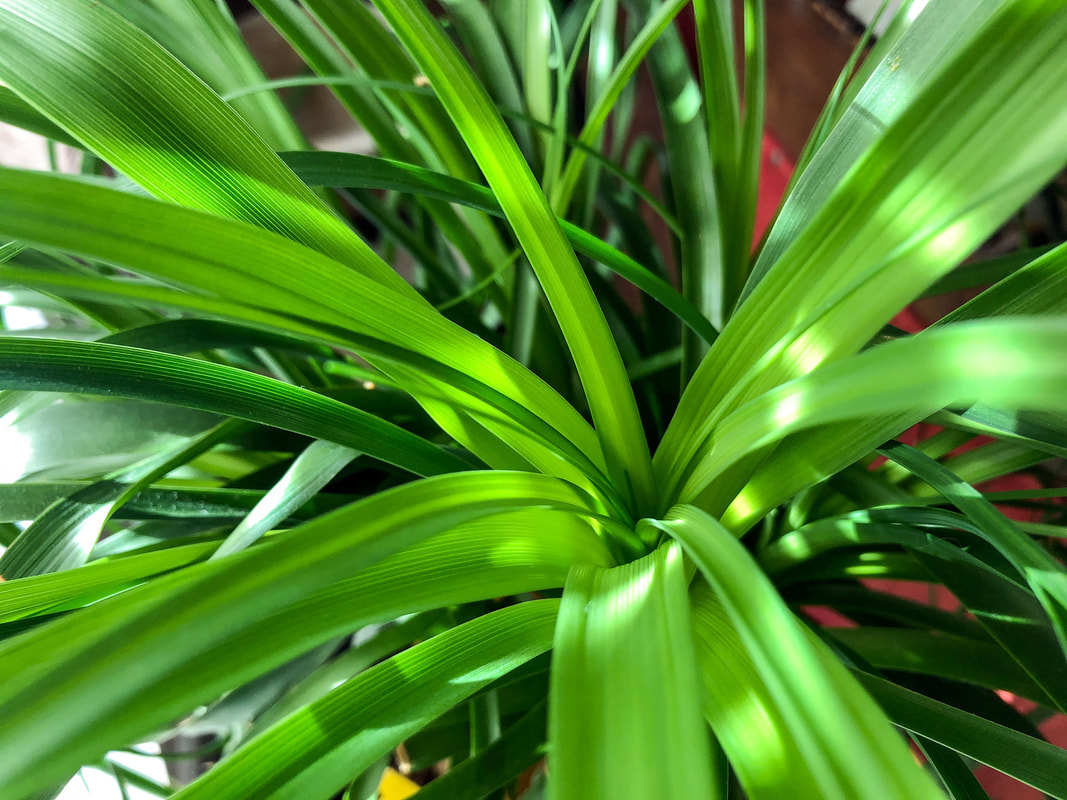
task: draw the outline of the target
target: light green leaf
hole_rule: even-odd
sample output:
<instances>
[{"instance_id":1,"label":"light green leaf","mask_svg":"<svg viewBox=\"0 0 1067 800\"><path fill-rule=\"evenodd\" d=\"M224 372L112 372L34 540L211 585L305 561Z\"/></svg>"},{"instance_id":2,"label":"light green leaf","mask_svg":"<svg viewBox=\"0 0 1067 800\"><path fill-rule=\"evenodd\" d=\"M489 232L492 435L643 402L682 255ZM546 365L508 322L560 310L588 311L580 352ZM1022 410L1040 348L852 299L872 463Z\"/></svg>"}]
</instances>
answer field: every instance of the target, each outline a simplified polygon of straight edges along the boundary
<instances>
[{"instance_id":1,"label":"light green leaf","mask_svg":"<svg viewBox=\"0 0 1067 800\"><path fill-rule=\"evenodd\" d=\"M953 0L918 0L899 10L895 23L900 33L894 40L879 44L866 60L864 70L870 74L858 76L846 93L838 114L830 120L833 127L821 152L812 153L810 162L801 161L799 176L784 203L762 249L745 292L745 298L813 218L851 168L886 129L905 112L908 106L949 60L980 31L983 24L1008 4L1003 0L976 0L965 15L960 15Z\"/></svg>"},{"instance_id":2,"label":"light green leaf","mask_svg":"<svg viewBox=\"0 0 1067 800\"><path fill-rule=\"evenodd\" d=\"M348 464L359 455L359 451L328 441L320 440L313 443L296 458L284 475L228 536L211 558L220 558L248 547L276 525L286 519L294 511L314 496Z\"/></svg>"},{"instance_id":3,"label":"light green leaf","mask_svg":"<svg viewBox=\"0 0 1067 800\"><path fill-rule=\"evenodd\" d=\"M315 152L281 153L286 163L309 185L342 188L359 187L395 190L430 196L479 209L496 216L504 216L492 192L484 187L405 163L354 154ZM597 261L630 282L662 304L710 345L718 334L705 317L668 283L627 255L563 219L556 219L562 231L577 251Z\"/></svg>"},{"instance_id":4,"label":"light green leaf","mask_svg":"<svg viewBox=\"0 0 1067 800\"><path fill-rule=\"evenodd\" d=\"M539 600L505 608L441 634L374 667L289 716L254 739L175 797L181 800L224 797L236 800L258 798L327 800L372 763L431 720L491 682L550 648L559 602L555 600Z\"/></svg>"},{"instance_id":5,"label":"light green leaf","mask_svg":"<svg viewBox=\"0 0 1067 800\"><path fill-rule=\"evenodd\" d=\"M81 254L127 265L169 281L193 286L229 299L221 308L233 310L232 300L302 317L301 332L318 329L333 344L347 341L339 331L352 330L422 354L486 385L537 415L571 441L594 465L603 462L597 440L586 421L545 383L487 343L434 312L310 250L263 231L201 213L66 180L25 172L9 171L3 174L6 191L0 197L0 230L19 230L29 239ZM465 404L499 436L547 472L564 471L568 479L588 483L582 473L546 450L540 440L475 400ZM423 374L416 383L423 391L433 394ZM211 302L203 297L190 299L206 308ZM189 237L186 231L196 228L198 237ZM459 399L454 395L446 396L451 404ZM272 313L260 311L260 319Z\"/></svg>"},{"instance_id":6,"label":"light green leaf","mask_svg":"<svg viewBox=\"0 0 1067 800\"><path fill-rule=\"evenodd\" d=\"M138 491L232 436L244 427L244 423L228 421L176 447L169 448L105 478L58 501L40 514L0 556L0 575L6 580L63 571L85 564L105 524L114 512Z\"/></svg>"},{"instance_id":7,"label":"light green leaf","mask_svg":"<svg viewBox=\"0 0 1067 800\"><path fill-rule=\"evenodd\" d=\"M669 543L642 559L610 570L575 566L567 580L554 644L549 719L549 797L558 800L604 798L700 798L712 796L710 752L697 708L691 700L700 692L689 625L686 585L681 549Z\"/></svg>"},{"instance_id":8,"label":"light green leaf","mask_svg":"<svg viewBox=\"0 0 1067 800\"><path fill-rule=\"evenodd\" d=\"M1064 410L1067 400L1062 390L1067 368L1060 375L1059 362L1047 360L1046 354L1067 347L1067 321L1057 318L1009 318L948 325L911 339L890 342L799 378L762 395L730 416L701 447L697 463L680 495L693 499L729 466L761 447L796 432L843 420L904 413L919 421L935 409L980 401L1009 408Z\"/></svg>"},{"instance_id":9,"label":"light green leaf","mask_svg":"<svg viewBox=\"0 0 1067 800\"><path fill-rule=\"evenodd\" d=\"M694 452L727 413L778 384L860 349L898 310L967 255L1067 162L1067 141L1059 134L1067 125L1067 18L1057 0L1017 0L1005 3L968 45L959 51L864 154L720 334L687 391L656 455L656 472L669 498L692 470ZM742 485L750 476L742 469L733 479Z\"/></svg>"},{"instance_id":10,"label":"light green leaf","mask_svg":"<svg viewBox=\"0 0 1067 800\"><path fill-rule=\"evenodd\" d=\"M397 291L406 288L400 277L379 259L313 193L290 173L260 137L204 84L159 45L104 4L90 0L55 0L44 5L30 0L0 1L0 77L27 101L124 174L161 199L235 218L275 231L358 268ZM88 40L104 47L84 47Z\"/></svg>"},{"instance_id":11,"label":"light green leaf","mask_svg":"<svg viewBox=\"0 0 1067 800\"><path fill-rule=\"evenodd\" d=\"M675 506L663 521L645 520L642 524L663 530L681 543L720 600L760 680L764 683L784 726L778 735L790 737L803 757L804 768L819 793L809 797L936 798L940 793L918 767L879 711L839 663L821 657L809 640L803 627L787 608L776 590L741 544L713 518L691 506Z\"/></svg>"},{"instance_id":12,"label":"light green leaf","mask_svg":"<svg viewBox=\"0 0 1067 800\"><path fill-rule=\"evenodd\" d=\"M610 475L631 509L652 507L654 494L648 448L625 370L602 313L572 251L515 143L485 91L426 8L413 0L380 0L376 4L420 66L478 162L528 258L561 325L581 378Z\"/></svg>"},{"instance_id":13,"label":"light green leaf","mask_svg":"<svg viewBox=\"0 0 1067 800\"><path fill-rule=\"evenodd\" d=\"M307 390L249 372L186 357L111 344L27 339L0 341L0 386L28 390L110 394L166 402L243 418L349 446L419 474L427 475L460 470L470 467L466 462L390 423L361 410Z\"/></svg>"},{"instance_id":14,"label":"light green leaf","mask_svg":"<svg viewBox=\"0 0 1067 800\"><path fill-rule=\"evenodd\" d=\"M7 722L0 732L0 745L7 756L0 764L0 784L17 797L62 777L64 772L114 747L129 743L203 702L361 624L417 610L453 602L441 588L449 577L436 553L429 561L440 583L404 564L404 569L377 574L388 582L358 600L351 593L369 589L370 583L337 584L386 557L463 522L512 509L545 506L584 513L588 497L560 480L522 473L491 472L441 476L385 491L322 517L268 543L213 562L189 567L88 607L0 644L0 711ZM542 583L546 573L529 570L530 545L540 553L539 541L517 546L509 555L507 538L495 540L503 564L513 557L526 565L518 582ZM572 563L577 554L568 541L590 553L604 553L575 538L569 527L563 540L554 539L548 559ZM482 596L488 582L473 579L470 559L457 563L463 582L451 581L454 593ZM492 564L497 556L483 547L482 556ZM448 551L461 558L462 549L453 544ZM528 590L514 587L489 596ZM65 720L62 728L52 723L58 714ZM553 539L543 530L540 541Z\"/></svg>"},{"instance_id":15,"label":"light green leaf","mask_svg":"<svg viewBox=\"0 0 1067 800\"><path fill-rule=\"evenodd\" d=\"M117 592L145 579L205 559L218 545L214 542L202 542L116 558L101 559L85 566L59 573L52 573L0 582L0 623L24 618L85 598L86 602Z\"/></svg>"}]
</instances>

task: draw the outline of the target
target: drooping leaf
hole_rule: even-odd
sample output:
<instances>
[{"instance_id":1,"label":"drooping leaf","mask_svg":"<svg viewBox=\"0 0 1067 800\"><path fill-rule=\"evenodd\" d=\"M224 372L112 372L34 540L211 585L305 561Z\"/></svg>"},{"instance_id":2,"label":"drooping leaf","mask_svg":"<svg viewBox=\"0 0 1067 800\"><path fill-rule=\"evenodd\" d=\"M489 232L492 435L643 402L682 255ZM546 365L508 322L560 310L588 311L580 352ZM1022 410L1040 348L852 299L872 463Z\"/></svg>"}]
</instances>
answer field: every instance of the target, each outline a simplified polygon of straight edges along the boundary
<instances>
[{"instance_id":1,"label":"drooping leaf","mask_svg":"<svg viewBox=\"0 0 1067 800\"><path fill-rule=\"evenodd\" d=\"M469 520L513 509L548 506L582 513L588 501L583 493L558 480L536 475L496 472L436 477L382 492L305 525L262 546L173 573L36 628L0 645L0 708L7 722L0 734L7 757L0 764L0 783L17 797L62 777L66 770L146 734L199 704L383 613L396 615L449 602L440 584L410 568L384 572L392 591L374 585L375 593L355 601L351 593L370 588L357 577L354 584L336 583L424 539ZM576 553L564 545L571 541L603 563L603 545L593 537L599 550L576 538L572 528L552 546L569 566ZM479 596L486 584L472 579L469 560L458 562L462 581L451 579L454 590ZM440 558L430 557L431 573L447 582ZM529 550L522 546L498 557L523 559ZM519 572L536 583L546 579L532 574L528 566ZM62 709L63 727L50 723ZM480 557L496 559L491 549ZM399 578L416 574L411 584ZM516 587L489 596L523 590ZM178 669L187 677L173 680Z\"/></svg>"},{"instance_id":2,"label":"drooping leaf","mask_svg":"<svg viewBox=\"0 0 1067 800\"><path fill-rule=\"evenodd\" d=\"M549 717L549 796L558 800L598 798L639 798L661 793L669 797L712 797L710 753L696 706L691 701L698 691L696 665L690 636L684 570L680 548L669 543L641 560L609 570L576 566L567 579L554 645Z\"/></svg>"},{"instance_id":3,"label":"drooping leaf","mask_svg":"<svg viewBox=\"0 0 1067 800\"><path fill-rule=\"evenodd\" d=\"M266 730L197 781L174 796L183 800L198 798L302 798L327 800L367 767L429 721L495 679L550 648L559 600L538 600L502 609L432 638L368 670Z\"/></svg>"},{"instance_id":4,"label":"drooping leaf","mask_svg":"<svg viewBox=\"0 0 1067 800\"><path fill-rule=\"evenodd\" d=\"M29 390L110 394L171 403L248 419L349 446L421 474L438 474L465 469L470 466L456 457L394 425L358 409L307 390L252 373L185 357L110 344L26 339L0 341L0 386Z\"/></svg>"},{"instance_id":5,"label":"drooping leaf","mask_svg":"<svg viewBox=\"0 0 1067 800\"><path fill-rule=\"evenodd\" d=\"M792 739L792 744L803 757L800 763L793 761L797 774L817 791L810 797L938 797L937 789L919 769L872 701L854 681L850 680L844 666L822 657L765 575L732 534L710 516L690 506L676 506L663 521L644 521L677 539L701 571L724 609L745 652L784 726L778 735Z\"/></svg>"}]
</instances>

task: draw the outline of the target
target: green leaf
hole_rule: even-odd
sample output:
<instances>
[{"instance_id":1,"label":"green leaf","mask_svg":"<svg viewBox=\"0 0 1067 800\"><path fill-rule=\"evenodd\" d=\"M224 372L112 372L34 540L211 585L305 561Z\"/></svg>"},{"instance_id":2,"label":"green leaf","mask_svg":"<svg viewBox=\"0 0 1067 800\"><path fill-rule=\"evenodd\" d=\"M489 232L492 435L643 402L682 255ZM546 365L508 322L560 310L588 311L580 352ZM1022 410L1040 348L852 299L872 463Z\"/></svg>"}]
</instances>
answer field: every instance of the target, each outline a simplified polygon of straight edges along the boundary
<instances>
[{"instance_id":1,"label":"green leaf","mask_svg":"<svg viewBox=\"0 0 1067 800\"><path fill-rule=\"evenodd\" d=\"M809 797L938 798L938 791L918 767L877 708L839 663L822 657L762 571L740 543L713 518L691 506L675 506L664 521L642 521L677 539L708 581L722 604L759 678L777 707L784 728L778 735L791 737L817 790Z\"/></svg>"},{"instance_id":2,"label":"green leaf","mask_svg":"<svg viewBox=\"0 0 1067 800\"><path fill-rule=\"evenodd\" d=\"M520 719L502 732L502 736L474 756L451 767L447 772L419 790L422 800L483 800L543 757L547 750L546 702L540 702Z\"/></svg>"},{"instance_id":3,"label":"green leaf","mask_svg":"<svg viewBox=\"0 0 1067 800\"><path fill-rule=\"evenodd\" d=\"M757 670L725 608L705 581L698 579L690 590L690 608L695 646L703 684L703 711L741 784L751 800L774 800L788 794L801 798L820 796L820 790L807 764L805 755L793 737L781 732L787 730L785 718Z\"/></svg>"},{"instance_id":4,"label":"green leaf","mask_svg":"<svg viewBox=\"0 0 1067 800\"><path fill-rule=\"evenodd\" d=\"M355 579L355 584L336 583L422 540L467 521L508 510L544 506L582 513L589 499L583 493L556 479L521 473L491 472L442 476L388 490L322 517L270 542L213 562L193 566L95 604L0 644L0 711L7 722L0 732L0 745L8 756L0 764L0 784L16 797L43 786L110 747L126 744L227 690L385 612L385 618L454 602L442 588L450 580L453 593L481 596L489 583L473 577L471 562L453 542L447 551L456 557L462 582L443 568L439 553L429 558L429 573L412 569L411 562L377 574L385 584ZM545 572L531 574L529 554L554 538L543 529L538 539L507 552L508 542L498 537L481 558L506 564L513 558L526 565L515 582L545 585ZM559 582L560 563L590 563L574 550L575 546L603 564L603 546L594 549L569 526L564 537L551 542L548 560ZM515 586L488 596L528 590ZM51 723L61 713L63 727Z\"/></svg>"},{"instance_id":5,"label":"green leaf","mask_svg":"<svg viewBox=\"0 0 1067 800\"><path fill-rule=\"evenodd\" d=\"M31 0L3 0L0 4L0 77L27 101L124 174L161 199L235 218L275 231L358 268L395 290L406 290L405 283L292 174L249 126L205 85L158 44L105 5L91 0L57 0L44 6ZM101 47L84 47L86 41L101 43Z\"/></svg>"},{"instance_id":6,"label":"green leaf","mask_svg":"<svg viewBox=\"0 0 1067 800\"><path fill-rule=\"evenodd\" d=\"M595 146L610 115L625 88L659 38L686 4L685 0L670 0L663 3L650 14L636 33L590 109L576 141L588 147ZM565 165L561 179L549 195L553 209L561 215L565 215L585 163L585 150L576 147L572 152Z\"/></svg>"},{"instance_id":7,"label":"green leaf","mask_svg":"<svg viewBox=\"0 0 1067 800\"><path fill-rule=\"evenodd\" d=\"M1029 584L1047 612L1059 639L1063 653L1067 656L1067 571L1057 559L1023 532L979 492L936 461L901 443L892 443L879 449L882 453L925 481L940 494L959 508L980 530L984 536L1015 568Z\"/></svg>"},{"instance_id":8,"label":"green leaf","mask_svg":"<svg viewBox=\"0 0 1067 800\"><path fill-rule=\"evenodd\" d=\"M0 623L17 620L86 598L86 602L117 592L145 579L205 559L218 546L214 541L163 549L130 556L98 560L86 566L64 571L0 582Z\"/></svg>"},{"instance_id":9,"label":"green leaf","mask_svg":"<svg viewBox=\"0 0 1067 800\"><path fill-rule=\"evenodd\" d=\"M286 519L298 508L314 496L360 453L350 448L328 441L320 440L313 443L297 457L283 476L227 537L211 558L220 558L248 547L276 525Z\"/></svg>"},{"instance_id":10,"label":"green leaf","mask_svg":"<svg viewBox=\"0 0 1067 800\"><path fill-rule=\"evenodd\" d=\"M701 441L732 410L782 382L860 349L898 310L970 252L1067 162L1067 142L1060 134L1067 122L1067 19L1056 0L1017 0L1005 3L966 47L944 63L937 75L864 154L725 327L686 392L656 454L656 473L669 498L688 472ZM741 485L750 476L742 469L734 478Z\"/></svg>"},{"instance_id":11,"label":"green leaf","mask_svg":"<svg viewBox=\"0 0 1067 800\"><path fill-rule=\"evenodd\" d=\"M990 800L976 777L962 757L955 752L921 736L915 735L913 740L933 767L948 791L952 800Z\"/></svg>"},{"instance_id":12,"label":"green leaf","mask_svg":"<svg viewBox=\"0 0 1067 800\"><path fill-rule=\"evenodd\" d=\"M353 646L317 669L294 686L253 721L243 738L251 739L286 717L322 697L342 683L358 675L378 662L418 641L452 627L450 610L436 610L413 615L394 624L385 626L372 638ZM182 730L188 732L209 732L213 728L205 728L205 724L212 721L201 717L191 725L181 725Z\"/></svg>"},{"instance_id":13,"label":"green leaf","mask_svg":"<svg viewBox=\"0 0 1067 800\"><path fill-rule=\"evenodd\" d=\"M439 474L469 468L466 462L392 424L360 410L311 391L242 370L185 357L111 344L28 339L14 340L0 341L0 386L25 390L99 393L166 402L233 416L328 440L358 450L421 475Z\"/></svg>"},{"instance_id":14,"label":"green leaf","mask_svg":"<svg viewBox=\"0 0 1067 800\"><path fill-rule=\"evenodd\" d=\"M169 448L105 478L58 501L33 520L0 557L0 574L5 580L67 570L85 564L105 524L114 512L139 490L229 438L244 426L229 420L175 448Z\"/></svg>"},{"instance_id":15,"label":"green leaf","mask_svg":"<svg viewBox=\"0 0 1067 800\"><path fill-rule=\"evenodd\" d=\"M327 800L363 770L424 725L465 698L549 648L559 604L557 600L539 600L505 608L434 637L374 667L289 716L254 739L175 797L184 800L199 798L302 798Z\"/></svg>"},{"instance_id":16,"label":"green leaf","mask_svg":"<svg viewBox=\"0 0 1067 800\"><path fill-rule=\"evenodd\" d=\"M220 309L233 313L233 302L275 309L304 318L283 328L290 331L320 330L330 343L357 346L338 331L351 330L427 356L496 390L558 430L596 465L603 460L595 437L587 422L545 383L487 343L434 312L310 250L263 231L201 213L66 180L10 170L3 174L6 190L0 198L0 231L20 230L20 237L110 262L122 263L171 282L186 284L227 299ZM588 483L581 471L570 468L527 432L476 401L463 404L524 457L549 472L564 470L568 479ZM469 423L452 417L450 431L466 444L471 431L454 426ZM423 374L415 383L425 392L432 393ZM190 298L204 309L211 305L209 298ZM196 228L198 237L189 237L186 231ZM450 403L464 398L446 395ZM439 402L433 406L437 414L443 411ZM259 311L260 320L272 313Z\"/></svg>"},{"instance_id":17,"label":"green leaf","mask_svg":"<svg viewBox=\"0 0 1067 800\"><path fill-rule=\"evenodd\" d=\"M680 224L678 269L683 295L720 331L732 302L731 276L725 268L722 235L728 226L722 212L723 198L718 196L708 144L708 134L701 111L700 89L690 67L688 55L676 28L672 26L663 32L648 59L661 117L674 205ZM682 386L687 383L707 349L706 345L683 330ZM648 16L661 4L652 0L633 0L629 5L638 14Z\"/></svg>"},{"instance_id":18,"label":"green leaf","mask_svg":"<svg viewBox=\"0 0 1067 800\"><path fill-rule=\"evenodd\" d=\"M1054 705L1037 685L1021 670L1016 662L1008 657L996 646L990 643L948 634L893 628L884 628L865 625L858 628L840 628L828 630L829 635L860 655L864 660L879 669L926 674L1005 691L1032 699L1046 706Z\"/></svg>"},{"instance_id":19,"label":"green leaf","mask_svg":"<svg viewBox=\"0 0 1067 800\"><path fill-rule=\"evenodd\" d=\"M114 518L130 520L195 518L220 523L236 523L246 515L265 494L260 489L194 488L183 486L165 487L149 487L138 492L114 512ZM57 501L91 485L84 481L34 481L13 484L0 484L0 521L7 522L33 519ZM320 494L294 513L295 518L304 519L358 498L351 495Z\"/></svg>"},{"instance_id":20,"label":"green leaf","mask_svg":"<svg viewBox=\"0 0 1067 800\"><path fill-rule=\"evenodd\" d=\"M949 325L907 340L896 340L820 369L763 394L727 418L700 448L699 457L679 495L693 499L726 469L751 452L795 432L842 420L899 414L918 422L936 408L979 401L1011 408L1062 410L1067 402L1061 388L1067 372L1060 376L1057 361L1049 362L1045 355L1067 346L1067 322L1058 318L1011 318Z\"/></svg>"},{"instance_id":21,"label":"green leaf","mask_svg":"<svg viewBox=\"0 0 1067 800\"><path fill-rule=\"evenodd\" d=\"M580 798L712 797L711 765L705 732L692 698L698 696L697 673L689 625L686 583L681 550L671 543L640 560L609 570L576 566L567 578L554 645L549 717L549 796L557 800Z\"/></svg>"},{"instance_id":22,"label":"green leaf","mask_svg":"<svg viewBox=\"0 0 1067 800\"><path fill-rule=\"evenodd\" d=\"M1030 737L898 686L878 677L862 673L855 673L858 679L897 725L945 746L1021 781L1060 800L1067 798L1067 751L1043 741Z\"/></svg>"},{"instance_id":23,"label":"green leaf","mask_svg":"<svg viewBox=\"0 0 1067 800\"><path fill-rule=\"evenodd\" d=\"M8 482L31 476L36 480L54 480L92 478L127 467L140 460L152 457L162 448L172 448L186 437L198 434L220 421L216 415L158 403L128 400L66 397L60 403L56 394L29 395L34 401L26 403L27 394L5 391L3 398L18 394L17 409L3 409L4 426L0 430L4 449L3 476ZM36 515L18 517L21 521Z\"/></svg>"},{"instance_id":24,"label":"green leaf","mask_svg":"<svg viewBox=\"0 0 1067 800\"><path fill-rule=\"evenodd\" d=\"M309 185L342 188L359 187L403 191L463 204L497 216L503 213L492 192L484 187L405 163L355 154L315 152L280 153L287 164ZM597 261L636 286L671 311L694 332L710 344L718 334L705 317L668 283L622 252L565 220L556 218L561 230L577 251Z\"/></svg>"},{"instance_id":25,"label":"green leaf","mask_svg":"<svg viewBox=\"0 0 1067 800\"><path fill-rule=\"evenodd\" d=\"M815 483L862 456L878 444L898 434L916 420L913 413L861 420L805 431L790 437L775 450L774 458L764 463L722 516L722 522L732 529L742 530L766 511L807 486ZM1057 315L1067 309L1063 263L1067 250L1061 245L1053 251L1014 267L1019 273L1006 279L935 324L1009 314ZM995 408L979 403L957 413L939 412L930 418L933 422L946 422L951 427L964 426L976 432L1024 442L1037 449L1056 454L1067 447L1067 426L1058 415Z\"/></svg>"},{"instance_id":26,"label":"green leaf","mask_svg":"<svg viewBox=\"0 0 1067 800\"><path fill-rule=\"evenodd\" d=\"M1030 260L981 294L953 311L940 321L941 324L994 316L1026 314L1030 315L1061 314L1067 309L1067 245L1066 242Z\"/></svg>"},{"instance_id":27,"label":"green leaf","mask_svg":"<svg viewBox=\"0 0 1067 800\"><path fill-rule=\"evenodd\" d=\"M376 4L420 66L465 140L487 179L532 266L561 325L582 380L610 475L632 509L651 507L654 502L650 459L633 395L615 343L574 254L511 135L484 90L429 12L415 0L380 0Z\"/></svg>"},{"instance_id":28,"label":"green leaf","mask_svg":"<svg viewBox=\"0 0 1067 800\"><path fill-rule=\"evenodd\" d=\"M155 0L153 7L159 13L146 13L145 5L127 0L110 0L109 4L125 17L166 47L220 95L265 80L265 75L246 45L241 32L229 9L219 4L178 0ZM242 97L230 103L273 150L306 148L307 144L281 98L271 93L252 97Z\"/></svg>"},{"instance_id":29,"label":"green leaf","mask_svg":"<svg viewBox=\"0 0 1067 800\"><path fill-rule=\"evenodd\" d=\"M23 100L7 86L0 86L0 121L32 132L58 142L74 147L80 147L80 143L61 128L42 115L38 111Z\"/></svg>"},{"instance_id":30,"label":"green leaf","mask_svg":"<svg viewBox=\"0 0 1067 800\"><path fill-rule=\"evenodd\" d=\"M801 170L763 246L745 293L746 297L813 218L851 168L886 129L902 115L937 74L981 29L982 25L1008 5L1004 0L975 0L968 15L960 15L951 0L933 0L924 4L919 1L899 11L894 24L899 25L899 34L877 45L861 69L870 74L857 76L847 91L823 150L813 154L809 162L802 161L797 165Z\"/></svg>"}]
</instances>

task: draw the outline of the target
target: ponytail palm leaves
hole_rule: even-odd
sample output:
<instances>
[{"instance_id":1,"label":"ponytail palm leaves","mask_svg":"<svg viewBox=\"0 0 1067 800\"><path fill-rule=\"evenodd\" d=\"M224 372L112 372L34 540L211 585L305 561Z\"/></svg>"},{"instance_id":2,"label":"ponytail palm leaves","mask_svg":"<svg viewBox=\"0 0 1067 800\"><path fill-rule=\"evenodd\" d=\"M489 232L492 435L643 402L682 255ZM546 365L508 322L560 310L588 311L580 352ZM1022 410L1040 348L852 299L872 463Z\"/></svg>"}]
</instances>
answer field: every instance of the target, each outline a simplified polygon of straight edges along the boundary
<instances>
[{"instance_id":1,"label":"ponytail palm leaves","mask_svg":"<svg viewBox=\"0 0 1067 800\"><path fill-rule=\"evenodd\" d=\"M0 504L0 795L43 797L112 750L185 732L210 733L217 763L176 798L364 798L396 747L419 769L449 759L452 769L422 790L430 797L725 798L982 797L971 767L981 762L1055 797L1067 798L1067 758L1004 698L1023 696L1043 715L1067 712L1067 611L1061 455L1067 451L1067 250L1053 212L1049 243L983 266L957 267L1038 191L1055 212L1067 143L1067 12L1059 0L987 0L973 16L956 0L906 3L851 82L838 87L762 251L748 253L763 98L763 4L696 0L698 72L691 69L673 21L684 2L446 2L439 18L420 0L263 0L256 5L375 140L382 157L310 152L240 41L232 17L210 0L0 0L0 119L85 151L82 176L0 170L0 272L6 304L39 311L40 329L0 331L0 415L5 458ZM910 336L885 326L902 307L939 286L973 285L1004 278L930 330ZM639 65L651 70L666 145L626 134ZM919 581L959 599L959 614L872 589L866 577ZM647 154L658 156L671 182L665 205L644 203ZM983 481L1033 467L1029 488L987 492ZM345 222L349 201L378 223L370 243ZM944 429L910 447L894 440L922 421ZM829 606L853 627L820 627L806 607ZM745 30L744 76L729 51L735 24ZM408 282L389 263L403 249L419 266ZM1029 514L1009 520L1004 501Z\"/></svg>"}]
</instances>

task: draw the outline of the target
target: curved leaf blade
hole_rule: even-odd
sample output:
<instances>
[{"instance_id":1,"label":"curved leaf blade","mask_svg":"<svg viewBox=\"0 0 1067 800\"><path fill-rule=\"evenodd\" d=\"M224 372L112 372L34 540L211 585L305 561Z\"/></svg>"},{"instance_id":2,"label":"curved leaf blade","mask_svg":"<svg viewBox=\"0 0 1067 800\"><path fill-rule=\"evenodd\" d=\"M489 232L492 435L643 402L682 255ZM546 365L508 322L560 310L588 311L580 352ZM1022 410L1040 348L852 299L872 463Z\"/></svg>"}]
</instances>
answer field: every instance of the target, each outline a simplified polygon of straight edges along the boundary
<instances>
[{"instance_id":1,"label":"curved leaf blade","mask_svg":"<svg viewBox=\"0 0 1067 800\"><path fill-rule=\"evenodd\" d=\"M176 355L104 343L25 339L0 341L0 386L25 390L94 393L154 400L233 416L332 441L353 448L420 475L432 475L469 469L469 464L401 428L361 410L308 390L235 368Z\"/></svg>"},{"instance_id":2,"label":"curved leaf blade","mask_svg":"<svg viewBox=\"0 0 1067 800\"><path fill-rule=\"evenodd\" d=\"M499 610L432 638L372 668L266 730L197 781L173 796L178 800L225 797L235 800L302 798L326 800L375 761L449 708L550 647L560 601L537 600Z\"/></svg>"},{"instance_id":3,"label":"curved leaf blade","mask_svg":"<svg viewBox=\"0 0 1067 800\"><path fill-rule=\"evenodd\" d=\"M691 506L675 506L664 521L643 521L677 539L694 561L722 603L758 675L765 684L786 728L780 733L792 737L819 792L813 797L939 798L939 791L917 765L869 697L849 678L844 666L822 658L770 582L738 540L709 515Z\"/></svg>"}]
</instances>

